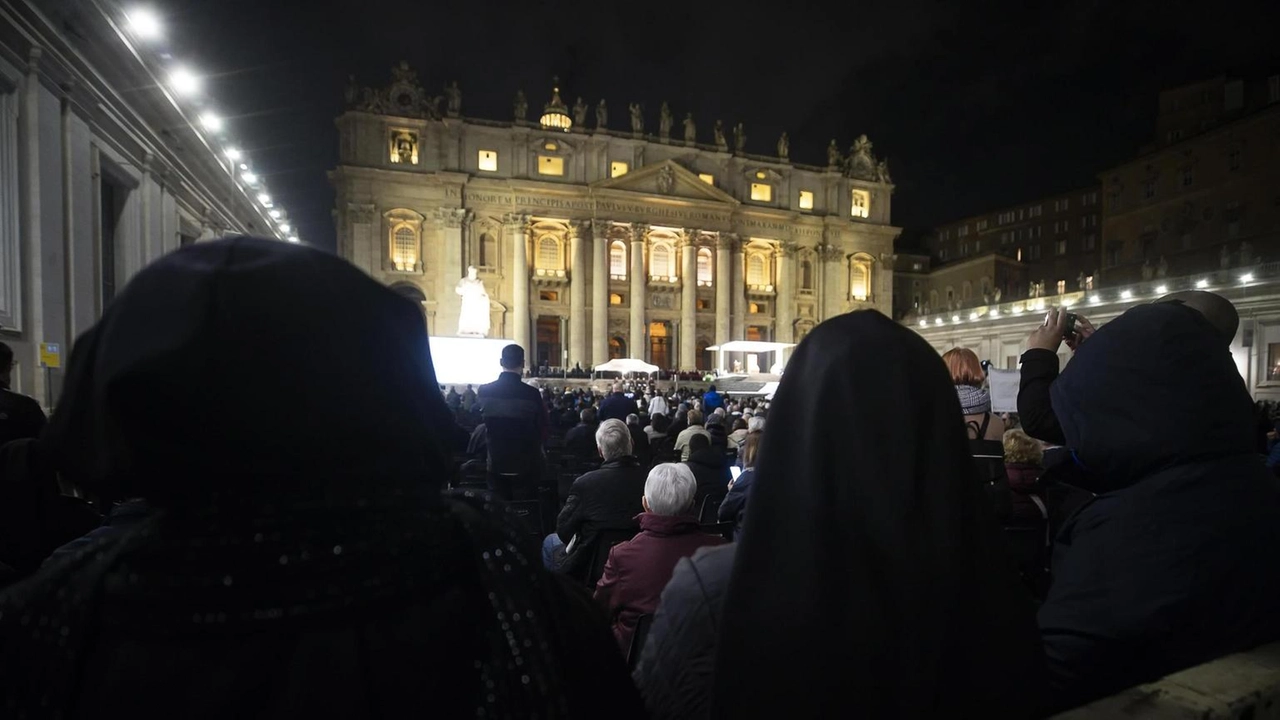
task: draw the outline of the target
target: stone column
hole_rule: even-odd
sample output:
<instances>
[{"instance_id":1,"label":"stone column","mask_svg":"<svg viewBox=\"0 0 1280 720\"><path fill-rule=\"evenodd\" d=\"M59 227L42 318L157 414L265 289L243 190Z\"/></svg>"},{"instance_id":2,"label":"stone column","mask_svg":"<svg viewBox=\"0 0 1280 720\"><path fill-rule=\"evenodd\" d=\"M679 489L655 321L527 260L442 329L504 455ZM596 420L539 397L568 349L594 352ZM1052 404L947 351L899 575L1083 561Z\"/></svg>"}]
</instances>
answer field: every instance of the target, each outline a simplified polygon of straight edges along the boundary
<instances>
[{"instance_id":1,"label":"stone column","mask_svg":"<svg viewBox=\"0 0 1280 720\"><path fill-rule=\"evenodd\" d=\"M508 214L503 220L511 232L514 254L512 270L513 314L513 325L512 340L526 351L526 363L531 362L530 351L530 317L528 248L529 238L529 216L520 214Z\"/></svg>"},{"instance_id":2,"label":"stone column","mask_svg":"<svg viewBox=\"0 0 1280 720\"><path fill-rule=\"evenodd\" d=\"M697 250L696 241L699 234L697 230L691 230L686 232L681 244L681 273L682 291L679 340L679 359L677 365L681 372L696 369L696 301L697 279L696 256Z\"/></svg>"},{"instance_id":3,"label":"stone column","mask_svg":"<svg viewBox=\"0 0 1280 720\"><path fill-rule=\"evenodd\" d=\"M602 364L608 361L608 316L609 306L608 223L593 221L591 228L591 238L593 259L592 282L592 357L591 366Z\"/></svg>"},{"instance_id":4,"label":"stone column","mask_svg":"<svg viewBox=\"0 0 1280 720\"><path fill-rule=\"evenodd\" d=\"M647 281L644 260L645 242L648 230L648 226L638 223L631 226L631 250L630 285L631 289L630 310L629 354L631 358L645 359L646 355L644 345L646 335L645 331L646 285Z\"/></svg>"},{"instance_id":5,"label":"stone column","mask_svg":"<svg viewBox=\"0 0 1280 720\"><path fill-rule=\"evenodd\" d=\"M720 345L730 340L730 323L732 276L732 248L736 241L736 235L722 232L716 240L716 270L714 278L715 294L715 344Z\"/></svg>"},{"instance_id":6,"label":"stone column","mask_svg":"<svg viewBox=\"0 0 1280 720\"><path fill-rule=\"evenodd\" d=\"M26 316L28 322L23 329L29 340L30 353L21 370L30 381L29 394L46 407L52 404L40 365L39 343L47 341L44 324L44 281L42 260L45 255L42 247L39 145L39 104L41 84L38 65L43 51L34 46L29 52L25 79L19 100L18 136L24 148L19 154L20 249L21 267L27 281L27 295L19 294L19 306Z\"/></svg>"},{"instance_id":7,"label":"stone column","mask_svg":"<svg viewBox=\"0 0 1280 720\"><path fill-rule=\"evenodd\" d=\"M454 291L454 287L468 271L463 266L462 251L464 240L464 232L472 217L470 212L461 208L439 208L436 213L437 226L442 234L442 261L440 277L437 285L440 289L439 298L434 298L438 314L445 319L443 325L439 324L443 333L449 335L456 335L461 306L461 300ZM419 257L421 261L430 244L425 241L421 243ZM430 260L417 264L416 269L420 270L423 265L430 267Z\"/></svg>"},{"instance_id":8,"label":"stone column","mask_svg":"<svg viewBox=\"0 0 1280 720\"><path fill-rule=\"evenodd\" d=\"M776 279L775 342L793 342L794 330L795 290L793 261L798 248L794 242L781 242L775 257L777 275Z\"/></svg>"},{"instance_id":9,"label":"stone column","mask_svg":"<svg viewBox=\"0 0 1280 720\"><path fill-rule=\"evenodd\" d=\"M568 234L570 243L570 307L568 337L568 346L569 351L568 366L572 367L575 362L588 366L586 335L586 262L584 258L582 237L584 229L581 223L570 223Z\"/></svg>"},{"instance_id":10,"label":"stone column","mask_svg":"<svg viewBox=\"0 0 1280 720\"><path fill-rule=\"evenodd\" d=\"M60 99L61 121L60 132L62 160L61 174L63 235L62 242L62 271L64 313L63 342L67 347L68 353L70 342L77 336L75 325L76 293L74 273L75 248L73 190L74 176L72 150L72 131L74 118L70 94L73 89L72 80L63 85Z\"/></svg>"},{"instance_id":11,"label":"stone column","mask_svg":"<svg viewBox=\"0 0 1280 720\"><path fill-rule=\"evenodd\" d=\"M731 340L746 340L746 281L744 255L742 241L734 243L732 258L733 270L731 332ZM745 355L741 359L745 365Z\"/></svg>"}]
</instances>

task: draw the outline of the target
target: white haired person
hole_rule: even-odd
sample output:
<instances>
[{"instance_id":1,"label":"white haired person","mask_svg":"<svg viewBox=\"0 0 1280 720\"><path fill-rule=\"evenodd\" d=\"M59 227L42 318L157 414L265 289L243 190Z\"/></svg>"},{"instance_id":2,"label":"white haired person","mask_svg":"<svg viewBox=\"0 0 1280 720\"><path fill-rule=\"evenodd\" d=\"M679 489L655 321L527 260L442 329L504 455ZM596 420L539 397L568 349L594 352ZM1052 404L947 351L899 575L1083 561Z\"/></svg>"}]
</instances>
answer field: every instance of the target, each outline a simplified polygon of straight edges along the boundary
<instances>
[{"instance_id":1,"label":"white haired person","mask_svg":"<svg viewBox=\"0 0 1280 720\"><path fill-rule=\"evenodd\" d=\"M614 634L623 653L627 653L639 616L656 612L660 596L680 559L690 556L701 547L719 545L725 542L722 537L703 533L693 512L697 486L693 473L685 464L665 463L654 466L644 485L643 505L645 512L638 517L641 531L634 539L612 547L594 595L609 610Z\"/></svg>"},{"instance_id":2,"label":"white haired person","mask_svg":"<svg viewBox=\"0 0 1280 720\"><path fill-rule=\"evenodd\" d=\"M574 574L587 570L599 530L635 527L635 516L643 510L640 499L645 483L645 470L634 457L631 431L621 420L611 419L600 423L595 433L598 452L604 461L599 469L588 472L574 480L558 517L555 532L548 536L543 543L543 561L548 568ZM566 544L572 540L571 548L566 550Z\"/></svg>"}]
</instances>

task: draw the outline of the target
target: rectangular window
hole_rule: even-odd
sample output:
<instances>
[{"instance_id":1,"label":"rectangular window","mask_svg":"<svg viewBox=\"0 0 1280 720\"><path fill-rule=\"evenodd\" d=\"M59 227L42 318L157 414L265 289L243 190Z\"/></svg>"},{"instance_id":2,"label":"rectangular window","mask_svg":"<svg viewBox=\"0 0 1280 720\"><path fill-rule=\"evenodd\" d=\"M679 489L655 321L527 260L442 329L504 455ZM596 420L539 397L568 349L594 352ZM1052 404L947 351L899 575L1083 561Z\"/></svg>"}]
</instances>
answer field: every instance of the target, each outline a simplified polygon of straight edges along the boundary
<instances>
[{"instance_id":1,"label":"rectangular window","mask_svg":"<svg viewBox=\"0 0 1280 720\"><path fill-rule=\"evenodd\" d=\"M1056 284L1057 295L1062 295L1066 293L1066 280L1058 280Z\"/></svg>"},{"instance_id":2,"label":"rectangular window","mask_svg":"<svg viewBox=\"0 0 1280 720\"><path fill-rule=\"evenodd\" d=\"M1031 217L1039 217L1042 215L1042 211L1043 205L1036 205L1031 210Z\"/></svg>"},{"instance_id":3,"label":"rectangular window","mask_svg":"<svg viewBox=\"0 0 1280 720\"><path fill-rule=\"evenodd\" d=\"M969 233L969 228L966 224L958 229L957 234L960 237L966 237Z\"/></svg>"},{"instance_id":4,"label":"rectangular window","mask_svg":"<svg viewBox=\"0 0 1280 720\"><path fill-rule=\"evenodd\" d=\"M962 257L969 255L969 245L966 241L960 244L960 254Z\"/></svg>"},{"instance_id":5,"label":"rectangular window","mask_svg":"<svg viewBox=\"0 0 1280 720\"><path fill-rule=\"evenodd\" d=\"M765 202L770 202L772 198L772 186L765 183L751 183L750 188L750 199L754 201Z\"/></svg>"},{"instance_id":6,"label":"rectangular window","mask_svg":"<svg viewBox=\"0 0 1280 720\"><path fill-rule=\"evenodd\" d=\"M988 226L988 220L981 220L977 222L976 230L980 232L986 230Z\"/></svg>"},{"instance_id":7,"label":"rectangular window","mask_svg":"<svg viewBox=\"0 0 1280 720\"><path fill-rule=\"evenodd\" d=\"M611 293L609 297L609 304L613 306L620 306L625 304L625 298L622 294L618 293Z\"/></svg>"},{"instance_id":8,"label":"rectangular window","mask_svg":"<svg viewBox=\"0 0 1280 720\"><path fill-rule=\"evenodd\" d=\"M1028 258L1032 261L1038 261L1041 256L1041 249L1039 244L1033 244L1028 247Z\"/></svg>"},{"instance_id":9,"label":"rectangular window","mask_svg":"<svg viewBox=\"0 0 1280 720\"><path fill-rule=\"evenodd\" d=\"M1067 240L1063 239L1056 242L1056 255L1065 255L1067 252Z\"/></svg>"},{"instance_id":10,"label":"rectangular window","mask_svg":"<svg viewBox=\"0 0 1280 720\"><path fill-rule=\"evenodd\" d=\"M698 298L696 301L696 310L711 310L711 305L710 300L705 298Z\"/></svg>"},{"instance_id":11,"label":"rectangular window","mask_svg":"<svg viewBox=\"0 0 1280 720\"><path fill-rule=\"evenodd\" d=\"M1091 233L1092 234L1085 235L1083 243L1085 251L1093 251L1096 246L1096 235Z\"/></svg>"},{"instance_id":12,"label":"rectangular window","mask_svg":"<svg viewBox=\"0 0 1280 720\"><path fill-rule=\"evenodd\" d=\"M629 171L629 167L628 163L620 161L612 161L610 164L610 177L615 178L623 176Z\"/></svg>"},{"instance_id":13,"label":"rectangular window","mask_svg":"<svg viewBox=\"0 0 1280 720\"><path fill-rule=\"evenodd\" d=\"M869 218L869 193L862 190L851 190L851 216L859 218Z\"/></svg>"},{"instance_id":14,"label":"rectangular window","mask_svg":"<svg viewBox=\"0 0 1280 720\"><path fill-rule=\"evenodd\" d=\"M543 290L539 292L539 300L545 302L559 302L559 293L556 291L551 291Z\"/></svg>"},{"instance_id":15,"label":"rectangular window","mask_svg":"<svg viewBox=\"0 0 1280 720\"><path fill-rule=\"evenodd\" d=\"M496 151L488 150L478 150L478 170L486 172L497 172L498 168L498 157Z\"/></svg>"},{"instance_id":16,"label":"rectangular window","mask_svg":"<svg viewBox=\"0 0 1280 720\"><path fill-rule=\"evenodd\" d=\"M1280 380L1280 343L1270 343L1267 347L1268 364L1267 371L1267 381L1273 381Z\"/></svg>"},{"instance_id":17,"label":"rectangular window","mask_svg":"<svg viewBox=\"0 0 1280 720\"><path fill-rule=\"evenodd\" d=\"M813 209L814 205L814 196L811 191L801 190L799 193L799 198L798 205L800 209L809 210Z\"/></svg>"},{"instance_id":18,"label":"rectangular window","mask_svg":"<svg viewBox=\"0 0 1280 720\"><path fill-rule=\"evenodd\" d=\"M564 159L560 157L539 155L537 161L537 168L538 174L552 176L564 176Z\"/></svg>"},{"instance_id":19,"label":"rectangular window","mask_svg":"<svg viewBox=\"0 0 1280 720\"><path fill-rule=\"evenodd\" d=\"M713 175L705 173L701 173L697 175L702 181L709 185L715 186L715 180Z\"/></svg>"}]
</instances>

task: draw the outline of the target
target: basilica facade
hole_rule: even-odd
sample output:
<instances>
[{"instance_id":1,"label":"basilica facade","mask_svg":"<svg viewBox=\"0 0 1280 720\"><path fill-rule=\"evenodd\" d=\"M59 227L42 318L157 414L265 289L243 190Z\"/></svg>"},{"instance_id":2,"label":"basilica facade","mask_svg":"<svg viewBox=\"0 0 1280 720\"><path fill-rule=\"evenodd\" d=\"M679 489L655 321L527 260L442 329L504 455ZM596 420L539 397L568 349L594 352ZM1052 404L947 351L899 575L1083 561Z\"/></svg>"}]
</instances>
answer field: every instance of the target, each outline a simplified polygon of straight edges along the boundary
<instances>
[{"instance_id":1,"label":"basilica facade","mask_svg":"<svg viewBox=\"0 0 1280 720\"><path fill-rule=\"evenodd\" d=\"M748 155L741 123L727 132L720 120L701 130L690 115L677 125L664 102L655 128L645 129L646 115L637 103L611 125L606 102L565 104L556 87L533 119L523 92L516 93L511 118L499 121L464 116L461 89L454 83L436 97L425 92L413 71L401 64L385 88L349 87L346 112L339 118L340 163L330 176L335 189L338 253L375 278L422 305L432 335L457 336L462 305L477 297L471 267L489 302L488 337L507 337L526 348L531 364L587 368L615 357L639 357L663 368L710 369L714 357L705 348L732 340L797 342L822 319L863 307L891 313L893 241L900 231L889 223L892 186L886 162L877 160L865 135L843 154L832 140L826 167L791 163L787 136L779 137L774 156Z\"/></svg>"}]
</instances>

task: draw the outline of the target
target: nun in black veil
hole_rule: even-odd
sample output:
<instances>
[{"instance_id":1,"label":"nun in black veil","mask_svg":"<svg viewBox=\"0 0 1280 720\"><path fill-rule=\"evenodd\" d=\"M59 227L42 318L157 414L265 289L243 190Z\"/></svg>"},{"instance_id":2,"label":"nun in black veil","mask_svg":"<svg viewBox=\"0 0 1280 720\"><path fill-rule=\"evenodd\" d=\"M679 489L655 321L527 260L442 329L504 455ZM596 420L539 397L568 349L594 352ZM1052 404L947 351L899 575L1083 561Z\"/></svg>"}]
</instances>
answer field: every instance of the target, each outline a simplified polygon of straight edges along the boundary
<instances>
[{"instance_id":1,"label":"nun in black veil","mask_svg":"<svg viewBox=\"0 0 1280 720\"><path fill-rule=\"evenodd\" d=\"M713 707L716 717L1022 717L1038 715L1045 694L1044 663L1031 602L1006 561L998 529L972 463L954 388L938 353L916 334L871 310L836 317L816 327L795 351L773 403L758 460L749 517L732 570L715 661Z\"/></svg>"},{"instance_id":2,"label":"nun in black veil","mask_svg":"<svg viewBox=\"0 0 1280 720\"><path fill-rule=\"evenodd\" d=\"M139 273L73 350L64 393L43 440L67 476L109 498L144 498L158 510L135 527L51 562L0 597L0 715L7 717L450 717L589 717L606 702L622 716L635 716L640 704L602 616L592 614L588 599L543 570L536 550L506 520L503 509L472 496L447 497L441 492L451 470L446 445L456 430L436 384L421 311L336 256L272 241L238 238L195 245L167 256Z\"/></svg>"}]
</instances>

